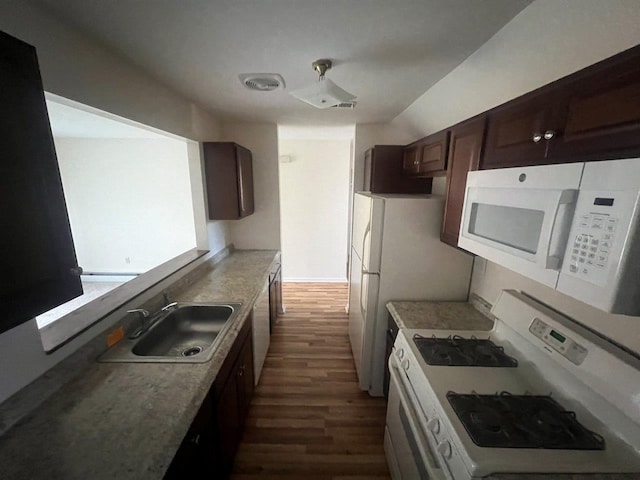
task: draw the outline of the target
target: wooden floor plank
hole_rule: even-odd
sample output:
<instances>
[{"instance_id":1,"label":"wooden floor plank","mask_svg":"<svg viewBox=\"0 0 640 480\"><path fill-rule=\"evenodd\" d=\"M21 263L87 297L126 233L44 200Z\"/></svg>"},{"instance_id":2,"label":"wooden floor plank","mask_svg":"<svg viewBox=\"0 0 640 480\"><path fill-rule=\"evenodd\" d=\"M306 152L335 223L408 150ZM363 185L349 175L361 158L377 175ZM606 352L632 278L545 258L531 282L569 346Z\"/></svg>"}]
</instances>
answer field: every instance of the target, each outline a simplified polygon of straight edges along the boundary
<instances>
[{"instance_id":1,"label":"wooden floor plank","mask_svg":"<svg viewBox=\"0 0 640 480\"><path fill-rule=\"evenodd\" d=\"M242 441L237 455L231 480L389 480L383 445L386 405L383 399L373 398L359 389L348 337L348 320L345 311L347 300L347 284L284 283L283 298L287 309L272 332L271 343L259 384L253 397Z\"/></svg>"}]
</instances>

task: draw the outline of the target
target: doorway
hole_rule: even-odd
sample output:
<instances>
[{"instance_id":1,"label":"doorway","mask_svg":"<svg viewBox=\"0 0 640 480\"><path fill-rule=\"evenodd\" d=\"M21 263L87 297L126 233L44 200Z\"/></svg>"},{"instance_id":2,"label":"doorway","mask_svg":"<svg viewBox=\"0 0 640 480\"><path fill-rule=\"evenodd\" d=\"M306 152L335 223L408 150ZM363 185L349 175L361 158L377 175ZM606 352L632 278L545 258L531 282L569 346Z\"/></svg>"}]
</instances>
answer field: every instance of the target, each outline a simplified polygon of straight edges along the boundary
<instances>
[{"instance_id":1,"label":"doorway","mask_svg":"<svg viewBox=\"0 0 640 480\"><path fill-rule=\"evenodd\" d=\"M346 282L349 244L350 193L352 156L355 133L355 125L339 127L307 127L278 125L278 132L281 240L281 247L283 259L283 281L288 282Z\"/></svg>"}]
</instances>

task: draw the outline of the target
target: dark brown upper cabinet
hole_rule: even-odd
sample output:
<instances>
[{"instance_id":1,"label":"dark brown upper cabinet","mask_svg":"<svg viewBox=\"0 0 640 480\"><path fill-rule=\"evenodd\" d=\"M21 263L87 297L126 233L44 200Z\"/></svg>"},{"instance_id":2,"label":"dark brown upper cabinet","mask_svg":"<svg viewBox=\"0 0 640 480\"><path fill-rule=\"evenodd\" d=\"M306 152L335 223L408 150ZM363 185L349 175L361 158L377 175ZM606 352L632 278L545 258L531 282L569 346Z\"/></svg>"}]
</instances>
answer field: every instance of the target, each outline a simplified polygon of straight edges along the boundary
<instances>
[{"instance_id":1,"label":"dark brown upper cabinet","mask_svg":"<svg viewBox=\"0 0 640 480\"><path fill-rule=\"evenodd\" d=\"M486 117L482 116L462 123L451 128L449 148L446 190L446 198L444 214L440 237L442 241L451 245L457 247L465 193L466 189L467 173L478 169L482 150L485 129Z\"/></svg>"},{"instance_id":2,"label":"dark brown upper cabinet","mask_svg":"<svg viewBox=\"0 0 640 480\"><path fill-rule=\"evenodd\" d=\"M372 193L405 193L409 194L418 193L430 193L432 180L429 178L412 178L405 175L403 169L403 146L391 145L377 145L365 152L364 167L364 191L368 191Z\"/></svg>"},{"instance_id":3,"label":"dark brown upper cabinet","mask_svg":"<svg viewBox=\"0 0 640 480\"><path fill-rule=\"evenodd\" d=\"M486 145L482 165L482 169L530 165L545 163L548 153L550 143L560 128L559 111L558 103L561 99L559 92L549 92L509 103L489 113L488 117Z\"/></svg>"},{"instance_id":4,"label":"dark brown upper cabinet","mask_svg":"<svg viewBox=\"0 0 640 480\"><path fill-rule=\"evenodd\" d=\"M431 177L445 174L447 166L448 131L443 131L429 136L411 144L405 148L403 158L403 171L406 176Z\"/></svg>"},{"instance_id":5,"label":"dark brown upper cabinet","mask_svg":"<svg viewBox=\"0 0 640 480\"><path fill-rule=\"evenodd\" d=\"M488 112L487 138L481 168L493 168L634 157L640 155L640 45L550 84Z\"/></svg>"},{"instance_id":6,"label":"dark brown upper cabinet","mask_svg":"<svg viewBox=\"0 0 640 480\"><path fill-rule=\"evenodd\" d=\"M571 161L594 158L601 159L623 158L640 155L640 52L635 48L636 54L625 53L613 58L610 62L585 75L563 89L564 94L563 111L564 126L563 130L556 140L550 144L549 158L564 161Z\"/></svg>"},{"instance_id":7,"label":"dark brown upper cabinet","mask_svg":"<svg viewBox=\"0 0 640 480\"><path fill-rule=\"evenodd\" d=\"M209 219L214 220L230 220L243 218L254 213L254 201L252 159L251 151L233 142L205 142L203 145L205 173Z\"/></svg>"}]
</instances>

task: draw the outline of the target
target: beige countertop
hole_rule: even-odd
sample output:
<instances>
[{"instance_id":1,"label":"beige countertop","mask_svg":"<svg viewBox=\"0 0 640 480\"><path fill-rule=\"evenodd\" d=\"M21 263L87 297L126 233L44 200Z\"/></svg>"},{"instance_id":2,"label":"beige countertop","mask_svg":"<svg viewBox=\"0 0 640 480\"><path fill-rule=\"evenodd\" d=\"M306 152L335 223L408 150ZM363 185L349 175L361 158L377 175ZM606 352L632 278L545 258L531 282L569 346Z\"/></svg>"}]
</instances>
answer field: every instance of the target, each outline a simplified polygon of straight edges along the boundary
<instances>
[{"instance_id":1,"label":"beige countertop","mask_svg":"<svg viewBox=\"0 0 640 480\"><path fill-rule=\"evenodd\" d=\"M421 301L392 301L387 304L387 308L399 328L408 329L468 330L491 330L494 322L468 302L443 302Z\"/></svg>"},{"instance_id":2,"label":"beige countertop","mask_svg":"<svg viewBox=\"0 0 640 480\"><path fill-rule=\"evenodd\" d=\"M41 406L0 437L0 476L3 480L44 479L86 480L113 479L157 480L162 478L218 372L226 355L233 344L268 276L277 251L236 251L180 293L175 299L179 301L207 302L236 301L243 303L238 316L209 362L197 364L140 363L94 363L80 375L65 385Z\"/></svg>"}]
</instances>

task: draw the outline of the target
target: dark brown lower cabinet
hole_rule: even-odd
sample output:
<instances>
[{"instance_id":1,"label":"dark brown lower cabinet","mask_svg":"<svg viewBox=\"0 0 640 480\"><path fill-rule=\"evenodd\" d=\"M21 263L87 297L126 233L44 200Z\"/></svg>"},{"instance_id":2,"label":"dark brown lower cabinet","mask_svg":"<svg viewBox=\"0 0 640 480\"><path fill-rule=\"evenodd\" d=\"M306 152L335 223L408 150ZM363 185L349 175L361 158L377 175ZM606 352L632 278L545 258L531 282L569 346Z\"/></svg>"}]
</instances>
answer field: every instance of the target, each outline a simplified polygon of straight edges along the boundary
<instances>
[{"instance_id":1,"label":"dark brown lower cabinet","mask_svg":"<svg viewBox=\"0 0 640 480\"><path fill-rule=\"evenodd\" d=\"M192 476L204 476L209 479L226 479L231 472L235 455L242 436L243 429L254 388L253 367L253 354L251 328L252 321L249 317L225 360L215 381L204 401L170 466L164 478L168 480L183 479Z\"/></svg>"},{"instance_id":2,"label":"dark brown lower cabinet","mask_svg":"<svg viewBox=\"0 0 640 480\"><path fill-rule=\"evenodd\" d=\"M269 277L269 302L270 332L272 332L277 320L279 314L283 313L282 287L281 270L281 265L279 262L273 269Z\"/></svg>"}]
</instances>

